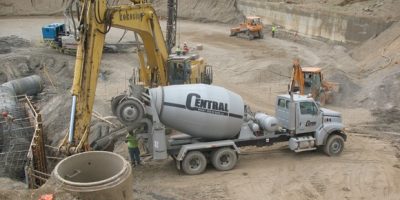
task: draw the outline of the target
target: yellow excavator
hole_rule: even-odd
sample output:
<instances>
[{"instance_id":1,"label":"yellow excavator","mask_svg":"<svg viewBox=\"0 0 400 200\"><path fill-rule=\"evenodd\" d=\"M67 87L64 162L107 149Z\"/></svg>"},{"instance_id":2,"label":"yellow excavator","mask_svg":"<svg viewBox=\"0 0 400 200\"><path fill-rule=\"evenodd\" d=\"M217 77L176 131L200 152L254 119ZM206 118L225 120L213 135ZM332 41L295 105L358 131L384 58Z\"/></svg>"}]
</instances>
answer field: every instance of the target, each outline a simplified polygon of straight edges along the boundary
<instances>
[{"instance_id":1,"label":"yellow excavator","mask_svg":"<svg viewBox=\"0 0 400 200\"><path fill-rule=\"evenodd\" d=\"M321 71L321 68L317 67L301 67L298 59L293 60L293 69L291 79L289 86L289 92L298 92L302 95L306 95L311 94L312 97L322 105L332 102L336 93L339 92L339 83L329 82L323 79L323 75Z\"/></svg>"},{"instance_id":2,"label":"yellow excavator","mask_svg":"<svg viewBox=\"0 0 400 200\"><path fill-rule=\"evenodd\" d=\"M72 154L89 150L88 136L96 89L105 38L111 27L119 28L134 32L140 36L143 42L143 48L138 48L138 54L140 63L139 72L139 81L143 86L150 87L156 87L162 85L197 83L204 83L211 84L212 80L212 67L206 66L203 59L189 55L169 55L164 39L162 31L155 11L151 4L144 0L131 0L132 4L124 5L109 6L106 0L79 0L80 8L78 13L79 24L78 22L79 37L72 90L72 104L69 130L59 147L61 151L67 154ZM131 114L129 108L133 105L125 104L126 105L117 111L127 115ZM119 103L123 99L116 99ZM116 108L112 108L114 113Z\"/></svg>"}]
</instances>

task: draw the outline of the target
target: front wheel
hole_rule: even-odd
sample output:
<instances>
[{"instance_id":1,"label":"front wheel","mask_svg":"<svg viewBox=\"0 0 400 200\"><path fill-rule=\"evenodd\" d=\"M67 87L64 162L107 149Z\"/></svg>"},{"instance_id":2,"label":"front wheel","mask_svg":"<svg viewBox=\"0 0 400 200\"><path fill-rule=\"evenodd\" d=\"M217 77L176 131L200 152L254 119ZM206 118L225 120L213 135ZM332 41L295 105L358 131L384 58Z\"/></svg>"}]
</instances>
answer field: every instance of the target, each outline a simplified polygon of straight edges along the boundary
<instances>
[{"instance_id":1,"label":"front wheel","mask_svg":"<svg viewBox=\"0 0 400 200\"><path fill-rule=\"evenodd\" d=\"M344 148L344 141L343 137L342 137L338 135L330 135L324 147L324 152L329 156L336 156L340 155Z\"/></svg>"}]
</instances>

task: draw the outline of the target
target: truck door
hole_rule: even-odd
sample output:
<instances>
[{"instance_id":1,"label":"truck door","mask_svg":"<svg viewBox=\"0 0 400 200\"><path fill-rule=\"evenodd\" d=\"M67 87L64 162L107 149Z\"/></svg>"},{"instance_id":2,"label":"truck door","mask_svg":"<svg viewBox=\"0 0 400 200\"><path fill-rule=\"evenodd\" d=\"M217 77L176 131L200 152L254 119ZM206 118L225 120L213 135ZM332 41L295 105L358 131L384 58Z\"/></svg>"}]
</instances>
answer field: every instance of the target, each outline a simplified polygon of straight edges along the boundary
<instances>
[{"instance_id":1,"label":"truck door","mask_svg":"<svg viewBox=\"0 0 400 200\"><path fill-rule=\"evenodd\" d=\"M286 128L289 127L289 100L288 100L284 98L278 98L277 100L276 111L275 115L277 119L278 119L281 126Z\"/></svg>"},{"instance_id":2,"label":"truck door","mask_svg":"<svg viewBox=\"0 0 400 200\"><path fill-rule=\"evenodd\" d=\"M295 121L297 121L296 130L296 134L304 133L313 132L320 126L321 121L320 112L318 111L318 107L314 102L310 101L305 101L303 102L299 102L299 106L297 107L299 115L298 114L299 119Z\"/></svg>"}]
</instances>

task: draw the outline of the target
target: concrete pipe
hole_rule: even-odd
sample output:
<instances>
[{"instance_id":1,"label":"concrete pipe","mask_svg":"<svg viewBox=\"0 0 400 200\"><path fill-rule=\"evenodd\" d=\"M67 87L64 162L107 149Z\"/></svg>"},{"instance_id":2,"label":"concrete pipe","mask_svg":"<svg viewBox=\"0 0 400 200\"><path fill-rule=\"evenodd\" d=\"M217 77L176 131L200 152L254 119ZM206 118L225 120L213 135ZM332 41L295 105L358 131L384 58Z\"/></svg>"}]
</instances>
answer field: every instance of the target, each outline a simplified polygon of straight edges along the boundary
<instances>
[{"instance_id":1,"label":"concrete pipe","mask_svg":"<svg viewBox=\"0 0 400 200\"><path fill-rule=\"evenodd\" d=\"M82 199L93 200L100 200L119 199L123 200L128 199L133 199L132 178L132 173L130 164L121 156L112 152L100 151L92 151L78 154L68 157L57 164L53 172L53 175L57 183L61 185L63 189L74 194Z\"/></svg>"},{"instance_id":2,"label":"concrete pipe","mask_svg":"<svg viewBox=\"0 0 400 200\"><path fill-rule=\"evenodd\" d=\"M41 79L40 76L36 75L32 75L24 78L13 80L3 84L3 86L9 87L9 88L13 89L16 95L21 95L25 94L30 96L31 95L36 95L36 94L41 92L43 88L43 84Z\"/></svg>"}]
</instances>

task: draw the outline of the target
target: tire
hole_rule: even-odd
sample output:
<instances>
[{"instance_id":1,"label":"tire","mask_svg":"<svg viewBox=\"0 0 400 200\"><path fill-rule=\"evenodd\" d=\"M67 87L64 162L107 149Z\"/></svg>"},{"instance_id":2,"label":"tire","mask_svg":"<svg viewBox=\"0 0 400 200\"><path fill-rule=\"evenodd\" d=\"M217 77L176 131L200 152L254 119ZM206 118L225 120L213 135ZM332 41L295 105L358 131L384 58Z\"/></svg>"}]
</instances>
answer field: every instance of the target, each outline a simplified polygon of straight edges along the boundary
<instances>
[{"instance_id":1,"label":"tire","mask_svg":"<svg viewBox=\"0 0 400 200\"><path fill-rule=\"evenodd\" d=\"M195 175L200 174L204 172L207 165L207 161L203 153L199 151L190 151L185 157L182 162L182 169L186 174L191 175Z\"/></svg>"},{"instance_id":2,"label":"tire","mask_svg":"<svg viewBox=\"0 0 400 200\"><path fill-rule=\"evenodd\" d=\"M260 31L258 32L259 36L259 39L263 39L264 37L263 33Z\"/></svg>"},{"instance_id":3,"label":"tire","mask_svg":"<svg viewBox=\"0 0 400 200\"><path fill-rule=\"evenodd\" d=\"M234 168L237 162L237 155L235 151L233 149L229 148L221 148L212 153L211 161L213 165L217 170L221 171L225 171L230 170Z\"/></svg>"},{"instance_id":4,"label":"tire","mask_svg":"<svg viewBox=\"0 0 400 200\"><path fill-rule=\"evenodd\" d=\"M137 122L143 118L144 112L143 106L138 102L136 100L128 99L126 100L125 100L118 105L116 109L116 115L118 118L123 124L130 125L135 124L133 123Z\"/></svg>"},{"instance_id":5,"label":"tire","mask_svg":"<svg viewBox=\"0 0 400 200\"><path fill-rule=\"evenodd\" d=\"M119 95L112 98L111 102L111 106L112 112L116 117L117 115L117 107L121 101L126 95L122 94L124 95Z\"/></svg>"},{"instance_id":6,"label":"tire","mask_svg":"<svg viewBox=\"0 0 400 200\"><path fill-rule=\"evenodd\" d=\"M248 38L248 40L253 40L254 38L254 36L251 32L250 34L250 30L249 32L247 29L246 34Z\"/></svg>"},{"instance_id":7,"label":"tire","mask_svg":"<svg viewBox=\"0 0 400 200\"><path fill-rule=\"evenodd\" d=\"M338 135L331 135L327 140L327 141L323 149L324 149L324 152L329 156L336 156L340 155L344 148L344 141L343 137L342 137Z\"/></svg>"}]
</instances>

